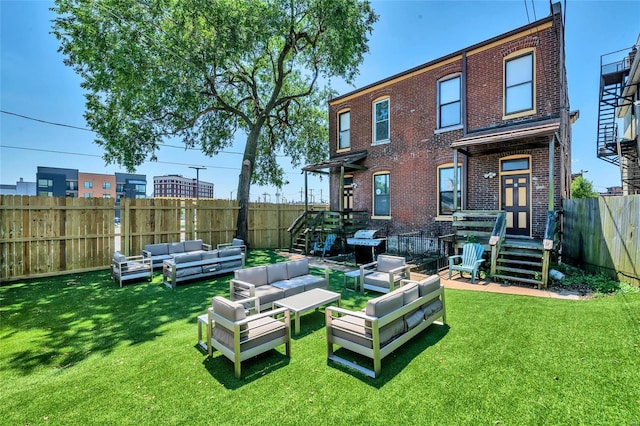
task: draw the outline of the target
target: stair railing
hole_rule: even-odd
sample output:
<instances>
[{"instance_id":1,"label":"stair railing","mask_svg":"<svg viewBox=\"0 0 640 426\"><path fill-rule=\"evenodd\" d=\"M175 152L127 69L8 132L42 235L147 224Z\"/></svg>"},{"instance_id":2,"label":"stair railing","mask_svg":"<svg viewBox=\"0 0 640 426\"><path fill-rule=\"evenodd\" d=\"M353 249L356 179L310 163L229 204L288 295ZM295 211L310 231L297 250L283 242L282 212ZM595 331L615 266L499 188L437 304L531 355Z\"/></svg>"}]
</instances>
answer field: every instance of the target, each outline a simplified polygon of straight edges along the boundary
<instances>
[{"instance_id":1,"label":"stair railing","mask_svg":"<svg viewBox=\"0 0 640 426\"><path fill-rule=\"evenodd\" d=\"M491 247L491 263L490 270L491 276L496 275L496 268L498 256L503 242L505 238L507 221L506 220L506 212L499 212L497 216L491 236L489 240L489 244Z\"/></svg>"}]
</instances>

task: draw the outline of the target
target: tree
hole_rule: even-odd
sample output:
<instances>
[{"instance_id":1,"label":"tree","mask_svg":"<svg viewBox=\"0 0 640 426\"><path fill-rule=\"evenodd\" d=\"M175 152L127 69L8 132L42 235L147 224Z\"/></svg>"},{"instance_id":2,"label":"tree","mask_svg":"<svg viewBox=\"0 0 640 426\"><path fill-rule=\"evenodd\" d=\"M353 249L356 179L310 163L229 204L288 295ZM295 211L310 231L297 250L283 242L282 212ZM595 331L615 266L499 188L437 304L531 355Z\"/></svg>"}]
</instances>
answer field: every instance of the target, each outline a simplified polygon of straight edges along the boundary
<instances>
[{"instance_id":1,"label":"tree","mask_svg":"<svg viewBox=\"0 0 640 426\"><path fill-rule=\"evenodd\" d=\"M573 180L571 186L571 198L598 198L599 194L593 190L593 187L591 182L580 175Z\"/></svg>"},{"instance_id":2,"label":"tree","mask_svg":"<svg viewBox=\"0 0 640 426\"><path fill-rule=\"evenodd\" d=\"M65 62L82 77L86 100L85 121L97 134L96 143L103 147L105 162L121 164L131 171L144 162L154 160L163 141L170 137L181 138L187 148L199 147L205 155L212 156L233 144L236 133L246 135L246 141L238 183L237 196L239 207L236 236L247 241L250 184L271 184L279 188L284 184L283 171L275 159L279 153L289 156L294 166L323 159L328 151L326 104L331 90L319 87L318 78L340 77L351 84L367 50L368 36L378 18L367 1L323 0L126 0L56 0L53 32L60 41L60 50L65 56Z\"/></svg>"}]
</instances>

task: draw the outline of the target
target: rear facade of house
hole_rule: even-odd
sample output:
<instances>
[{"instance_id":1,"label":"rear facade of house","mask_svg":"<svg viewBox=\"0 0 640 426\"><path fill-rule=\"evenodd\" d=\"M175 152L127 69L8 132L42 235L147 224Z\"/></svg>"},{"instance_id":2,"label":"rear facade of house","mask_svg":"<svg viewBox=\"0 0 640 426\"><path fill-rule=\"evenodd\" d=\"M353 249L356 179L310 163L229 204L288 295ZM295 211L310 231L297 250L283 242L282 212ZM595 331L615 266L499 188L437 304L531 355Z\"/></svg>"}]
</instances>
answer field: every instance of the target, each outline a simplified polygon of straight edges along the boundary
<instances>
[{"instance_id":1,"label":"rear facade of house","mask_svg":"<svg viewBox=\"0 0 640 426\"><path fill-rule=\"evenodd\" d=\"M436 235L452 233L452 216L455 211L506 211L506 235L543 239L548 211L560 210L562 199L570 196L570 114L566 80L563 23L559 4L554 4L548 17L338 97L329 101L330 161L326 163L330 173L330 210L344 212L369 212L369 227L384 230L389 234L421 231Z\"/></svg>"}]
</instances>

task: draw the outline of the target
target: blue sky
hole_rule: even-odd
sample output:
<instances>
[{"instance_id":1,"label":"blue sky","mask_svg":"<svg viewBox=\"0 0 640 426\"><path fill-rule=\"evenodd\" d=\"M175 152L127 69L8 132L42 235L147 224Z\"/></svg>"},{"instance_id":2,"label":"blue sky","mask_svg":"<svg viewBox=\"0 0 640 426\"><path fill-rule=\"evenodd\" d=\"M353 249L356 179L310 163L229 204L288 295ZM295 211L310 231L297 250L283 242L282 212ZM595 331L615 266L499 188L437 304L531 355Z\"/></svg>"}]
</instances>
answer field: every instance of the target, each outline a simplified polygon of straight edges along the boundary
<instances>
[{"instance_id":1,"label":"blue sky","mask_svg":"<svg viewBox=\"0 0 640 426\"><path fill-rule=\"evenodd\" d=\"M332 81L333 88L344 93L506 32L548 15L550 2L526 0L480 1L414 1L386 0L371 3L380 17L370 41L370 51L365 58L354 87L337 80ZM0 109L46 121L84 128L84 100L78 76L62 63L63 56L57 52L58 41L50 34L52 15L50 1L12 1L0 0ZM566 52L571 110L580 110L580 118L573 128L572 171L589 170L585 177L592 181L597 192L620 184L619 169L596 158L596 134L600 55L632 46L637 40L640 29L640 0L608 1L567 0L566 5ZM13 185L20 177L34 182L38 165L73 168L96 173L112 173L125 170L116 165L105 165L100 147L93 143L94 133L38 122L0 113L0 183ZM181 148L163 148L158 154L159 163L145 163L136 171L147 175L149 195L152 190L152 180L154 175L173 174L195 177L195 171L188 165L207 166L200 173L200 180L214 182L216 198L235 197L242 147L238 145L212 159L196 151L186 151ZM289 183L280 191L288 201L299 201L304 181L299 169L293 169L284 157L281 164L286 168ZM314 178L308 182L316 200L328 198L328 181ZM275 201L275 188L252 187L251 200L259 198ZM177 146L179 141L167 141Z\"/></svg>"}]
</instances>

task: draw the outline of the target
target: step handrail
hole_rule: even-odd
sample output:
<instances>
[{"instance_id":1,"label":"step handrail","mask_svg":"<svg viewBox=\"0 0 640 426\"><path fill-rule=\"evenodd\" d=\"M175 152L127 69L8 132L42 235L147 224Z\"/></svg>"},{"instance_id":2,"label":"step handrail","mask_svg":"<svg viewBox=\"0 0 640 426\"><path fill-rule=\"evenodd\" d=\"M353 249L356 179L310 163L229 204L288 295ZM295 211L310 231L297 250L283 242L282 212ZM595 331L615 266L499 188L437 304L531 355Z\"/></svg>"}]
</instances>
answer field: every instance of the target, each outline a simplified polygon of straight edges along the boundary
<instances>
[{"instance_id":1,"label":"step handrail","mask_svg":"<svg viewBox=\"0 0 640 426\"><path fill-rule=\"evenodd\" d=\"M497 214L492 234L489 240L489 244L491 247L491 272L490 272L492 276L496 274L496 268L498 256L503 242L505 238L507 221L506 220L506 212L502 211Z\"/></svg>"}]
</instances>

